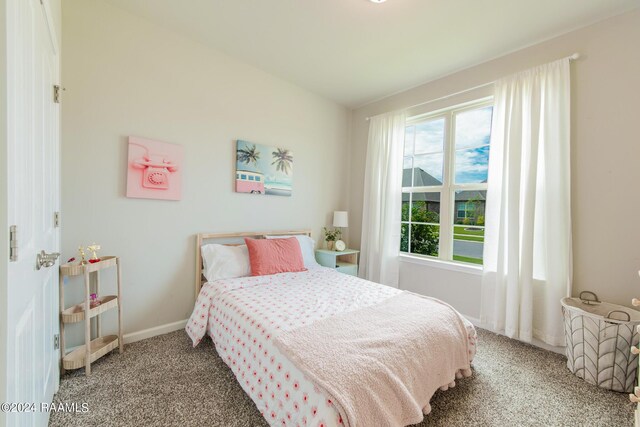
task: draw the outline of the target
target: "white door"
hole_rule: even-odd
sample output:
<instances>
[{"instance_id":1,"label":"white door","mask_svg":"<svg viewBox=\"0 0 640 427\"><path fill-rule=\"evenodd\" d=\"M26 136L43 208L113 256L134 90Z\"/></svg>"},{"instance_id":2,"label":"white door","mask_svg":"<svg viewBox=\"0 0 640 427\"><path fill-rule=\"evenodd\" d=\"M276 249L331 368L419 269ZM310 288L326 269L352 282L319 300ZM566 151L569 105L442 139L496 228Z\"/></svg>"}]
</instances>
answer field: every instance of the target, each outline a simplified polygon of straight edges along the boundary
<instances>
[{"instance_id":1,"label":"white door","mask_svg":"<svg viewBox=\"0 0 640 427\"><path fill-rule=\"evenodd\" d=\"M41 403L49 403L58 387L59 375L59 352L54 346L55 337L58 333L58 263L48 267L37 268L37 253L43 250L48 253L59 252L59 230L54 222L55 212L59 211L59 104L54 102L54 85L58 85L59 65L58 48L48 1L34 0L6 0L7 5L8 153L8 226L16 225L17 260L9 262L7 300L7 396L9 402L19 403L32 402L40 408ZM48 412L7 413L7 426L45 426L48 420Z\"/></svg>"}]
</instances>

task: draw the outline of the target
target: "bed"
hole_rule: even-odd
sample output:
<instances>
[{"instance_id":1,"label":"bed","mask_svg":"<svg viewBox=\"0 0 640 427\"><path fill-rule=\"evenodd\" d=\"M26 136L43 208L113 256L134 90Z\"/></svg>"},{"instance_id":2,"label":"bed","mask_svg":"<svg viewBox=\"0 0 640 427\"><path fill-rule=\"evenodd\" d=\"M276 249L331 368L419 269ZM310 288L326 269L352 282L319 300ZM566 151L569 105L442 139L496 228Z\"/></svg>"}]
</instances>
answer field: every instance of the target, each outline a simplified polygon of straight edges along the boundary
<instances>
[{"instance_id":1,"label":"bed","mask_svg":"<svg viewBox=\"0 0 640 427\"><path fill-rule=\"evenodd\" d=\"M338 390L332 389L331 383L323 382L305 362L312 363L315 356L299 356L289 351L296 346L297 331L305 331L313 340L316 326L338 319L346 321L343 325L353 325L351 313L361 313L383 307L385 303L406 294L400 290L371 282L324 267L313 268L306 271L233 278L206 282L202 272L201 246L211 240L238 246L244 237L263 238L267 235L310 235L309 230L261 233L199 234L196 239L196 304L185 329L195 346L207 335L212 339L220 356L233 372L241 386L271 426L324 426L367 425L363 417L357 422L345 415L344 398L338 398L341 391L349 389L348 384ZM476 335L474 328L467 320L461 320L465 334L465 363L469 366L475 353ZM402 425L420 421L414 415L399 422L381 422L376 425ZM455 371L456 378L470 375L469 368ZM445 389L454 385L450 378L438 386ZM350 327L338 327L347 339ZM427 402L421 412L428 413L430 408ZM298 346L305 347L304 341L297 341ZM361 393L356 387L352 393Z\"/></svg>"}]
</instances>

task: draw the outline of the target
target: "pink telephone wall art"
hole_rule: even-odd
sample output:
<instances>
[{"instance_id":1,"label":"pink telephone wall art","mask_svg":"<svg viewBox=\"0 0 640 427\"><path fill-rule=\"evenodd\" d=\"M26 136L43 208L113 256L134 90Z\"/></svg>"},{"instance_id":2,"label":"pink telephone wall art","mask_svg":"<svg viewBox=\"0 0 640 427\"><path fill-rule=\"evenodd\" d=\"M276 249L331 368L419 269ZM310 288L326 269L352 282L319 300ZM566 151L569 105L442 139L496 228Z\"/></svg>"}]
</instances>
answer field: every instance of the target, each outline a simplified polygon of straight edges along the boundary
<instances>
[{"instance_id":1,"label":"pink telephone wall art","mask_svg":"<svg viewBox=\"0 0 640 427\"><path fill-rule=\"evenodd\" d=\"M181 190L182 166L184 154L183 146L135 137L129 137L128 154L127 197L134 198L145 198L171 200L181 200Z\"/></svg>"}]
</instances>

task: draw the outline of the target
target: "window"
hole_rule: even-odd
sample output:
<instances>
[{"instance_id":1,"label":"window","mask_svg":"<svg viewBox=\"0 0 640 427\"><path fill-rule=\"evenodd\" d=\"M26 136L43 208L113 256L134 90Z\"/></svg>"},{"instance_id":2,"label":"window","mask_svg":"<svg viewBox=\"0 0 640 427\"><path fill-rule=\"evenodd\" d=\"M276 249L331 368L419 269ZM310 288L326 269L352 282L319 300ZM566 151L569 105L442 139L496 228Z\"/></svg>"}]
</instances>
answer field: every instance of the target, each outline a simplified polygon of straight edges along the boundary
<instances>
[{"instance_id":1,"label":"window","mask_svg":"<svg viewBox=\"0 0 640 427\"><path fill-rule=\"evenodd\" d=\"M247 175L246 174L242 174L241 177L241 179L245 180L247 179Z\"/></svg>"},{"instance_id":2,"label":"window","mask_svg":"<svg viewBox=\"0 0 640 427\"><path fill-rule=\"evenodd\" d=\"M457 220L463 220L466 218L474 218L476 213L477 208L475 203L470 201L466 201L462 202L457 202L457 214L456 216Z\"/></svg>"},{"instance_id":3,"label":"window","mask_svg":"<svg viewBox=\"0 0 640 427\"><path fill-rule=\"evenodd\" d=\"M458 205L457 212L457 217L458 219L462 218L466 218L466 203L464 202L460 202L456 204Z\"/></svg>"},{"instance_id":4,"label":"window","mask_svg":"<svg viewBox=\"0 0 640 427\"><path fill-rule=\"evenodd\" d=\"M249 175L248 179L250 180L248 181L254 181L254 176L250 175Z\"/></svg>"},{"instance_id":5,"label":"window","mask_svg":"<svg viewBox=\"0 0 640 427\"><path fill-rule=\"evenodd\" d=\"M401 252L451 261L482 264L484 237L484 217L488 172L489 145L493 107L490 100L483 100L421 116L410 118L406 124L403 165L401 219Z\"/></svg>"},{"instance_id":6,"label":"window","mask_svg":"<svg viewBox=\"0 0 640 427\"><path fill-rule=\"evenodd\" d=\"M255 179L255 181L259 181L257 182L261 181L261 178L258 176L256 176Z\"/></svg>"}]
</instances>

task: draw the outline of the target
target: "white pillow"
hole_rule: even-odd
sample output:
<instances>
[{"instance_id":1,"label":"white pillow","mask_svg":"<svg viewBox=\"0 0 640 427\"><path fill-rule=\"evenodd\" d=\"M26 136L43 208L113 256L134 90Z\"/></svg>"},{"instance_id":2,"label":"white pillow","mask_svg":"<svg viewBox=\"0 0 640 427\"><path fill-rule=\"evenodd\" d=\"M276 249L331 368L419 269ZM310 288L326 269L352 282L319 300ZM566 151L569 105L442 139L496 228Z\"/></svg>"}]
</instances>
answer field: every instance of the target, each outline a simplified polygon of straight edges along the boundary
<instances>
[{"instance_id":1,"label":"white pillow","mask_svg":"<svg viewBox=\"0 0 640 427\"><path fill-rule=\"evenodd\" d=\"M251 273L248 250L246 245L236 246L228 246L217 244L208 244L201 247L201 252L204 268L203 273L208 282L224 279L249 276Z\"/></svg>"},{"instance_id":2,"label":"white pillow","mask_svg":"<svg viewBox=\"0 0 640 427\"><path fill-rule=\"evenodd\" d=\"M264 236L268 239L278 239L285 238L296 237L300 245L301 250L303 257L304 266L308 269L319 268L320 266L317 262L315 258L315 241L308 236L304 235L280 235L276 236Z\"/></svg>"}]
</instances>

